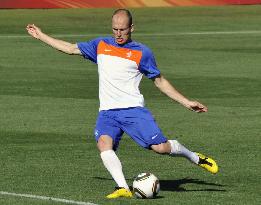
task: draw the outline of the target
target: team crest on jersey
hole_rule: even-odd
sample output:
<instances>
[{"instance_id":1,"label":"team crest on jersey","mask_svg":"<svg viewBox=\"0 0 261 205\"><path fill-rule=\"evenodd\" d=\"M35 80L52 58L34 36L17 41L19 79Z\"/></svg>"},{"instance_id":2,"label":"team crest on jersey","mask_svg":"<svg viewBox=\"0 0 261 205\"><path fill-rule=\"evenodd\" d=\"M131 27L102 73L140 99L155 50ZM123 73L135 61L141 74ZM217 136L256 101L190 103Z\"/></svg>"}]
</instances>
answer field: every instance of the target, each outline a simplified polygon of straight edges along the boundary
<instances>
[{"instance_id":1,"label":"team crest on jersey","mask_svg":"<svg viewBox=\"0 0 261 205\"><path fill-rule=\"evenodd\" d=\"M128 53L127 51L126 57L129 58L132 56L132 52L130 50Z\"/></svg>"}]
</instances>

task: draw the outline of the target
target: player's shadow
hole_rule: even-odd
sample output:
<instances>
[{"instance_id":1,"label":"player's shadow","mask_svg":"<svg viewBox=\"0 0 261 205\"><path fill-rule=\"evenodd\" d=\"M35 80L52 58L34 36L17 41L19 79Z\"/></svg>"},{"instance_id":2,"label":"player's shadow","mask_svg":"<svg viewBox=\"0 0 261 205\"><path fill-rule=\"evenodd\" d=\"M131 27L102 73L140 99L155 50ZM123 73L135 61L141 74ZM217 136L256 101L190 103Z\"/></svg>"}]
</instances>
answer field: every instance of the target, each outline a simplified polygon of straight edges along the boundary
<instances>
[{"instance_id":1,"label":"player's shadow","mask_svg":"<svg viewBox=\"0 0 261 205\"><path fill-rule=\"evenodd\" d=\"M197 179L185 178L181 179L175 180L160 180L160 187L161 191L165 191L184 192L189 192L200 191L204 192L205 191L210 192L208 191L219 192L226 192L226 190L224 188L225 185L221 185L221 184L205 182L205 181ZM182 187L182 185L186 185L184 184L194 184L207 186L209 188L190 189Z\"/></svg>"},{"instance_id":2,"label":"player's shadow","mask_svg":"<svg viewBox=\"0 0 261 205\"><path fill-rule=\"evenodd\" d=\"M205 192L211 192L209 191L216 192L226 192L225 188L224 190L225 185L223 185L215 183L206 182L202 180L196 179L186 178L182 178L184 179L172 180L160 180L160 190L163 191L183 192L194 192L198 191ZM185 188L181 186L186 184L194 184L207 186L207 188L191 189ZM99 180L112 180L114 179L102 177L92 177ZM132 179L126 179L129 181L134 180Z\"/></svg>"}]
</instances>

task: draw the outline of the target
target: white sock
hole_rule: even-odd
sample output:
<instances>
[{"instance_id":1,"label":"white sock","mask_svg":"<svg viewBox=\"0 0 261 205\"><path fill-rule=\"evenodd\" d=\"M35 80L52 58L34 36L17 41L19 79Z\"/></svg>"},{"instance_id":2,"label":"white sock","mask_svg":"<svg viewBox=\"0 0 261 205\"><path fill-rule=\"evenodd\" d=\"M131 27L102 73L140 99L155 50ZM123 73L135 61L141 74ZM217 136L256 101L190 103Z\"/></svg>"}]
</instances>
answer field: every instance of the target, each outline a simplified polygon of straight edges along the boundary
<instances>
[{"instance_id":1,"label":"white sock","mask_svg":"<svg viewBox=\"0 0 261 205\"><path fill-rule=\"evenodd\" d=\"M109 172L118 186L119 187L123 187L128 190L129 190L129 186L128 186L124 176L123 174L122 167L121 163L119 159L113 150L109 150L101 152L101 158L105 167L106 167Z\"/></svg>"},{"instance_id":2,"label":"white sock","mask_svg":"<svg viewBox=\"0 0 261 205\"><path fill-rule=\"evenodd\" d=\"M177 140L168 140L171 145L171 151L170 155L175 156L179 155L185 157L191 161L192 162L196 164L198 164L199 159L198 155L194 152L192 152L179 143Z\"/></svg>"}]
</instances>

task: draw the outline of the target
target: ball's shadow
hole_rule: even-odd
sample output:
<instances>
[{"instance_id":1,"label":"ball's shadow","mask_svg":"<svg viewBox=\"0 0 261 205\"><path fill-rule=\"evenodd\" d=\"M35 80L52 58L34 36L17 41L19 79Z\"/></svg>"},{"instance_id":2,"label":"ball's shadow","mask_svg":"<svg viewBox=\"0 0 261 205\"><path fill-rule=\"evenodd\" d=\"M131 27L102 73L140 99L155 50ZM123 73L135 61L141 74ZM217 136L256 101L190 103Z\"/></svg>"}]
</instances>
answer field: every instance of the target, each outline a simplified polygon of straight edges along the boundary
<instances>
[{"instance_id":1,"label":"ball's shadow","mask_svg":"<svg viewBox=\"0 0 261 205\"><path fill-rule=\"evenodd\" d=\"M199 191L203 191L210 192L208 191L219 192L226 192L225 188L224 190L225 185L218 184L216 183L212 183L197 179L185 178L181 179L175 180L160 180L160 187L161 191L165 191L184 192L188 192ZM203 185L207 186L207 188L191 189L185 188L181 186L187 184L194 184Z\"/></svg>"}]
</instances>

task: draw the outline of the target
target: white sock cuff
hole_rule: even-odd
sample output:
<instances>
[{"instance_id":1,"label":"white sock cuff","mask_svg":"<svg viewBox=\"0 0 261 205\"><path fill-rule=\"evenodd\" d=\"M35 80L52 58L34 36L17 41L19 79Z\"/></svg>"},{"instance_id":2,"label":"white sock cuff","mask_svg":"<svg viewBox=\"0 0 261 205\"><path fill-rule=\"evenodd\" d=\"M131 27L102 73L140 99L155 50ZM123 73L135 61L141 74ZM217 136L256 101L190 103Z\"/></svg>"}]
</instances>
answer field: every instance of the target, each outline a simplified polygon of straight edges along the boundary
<instances>
[{"instance_id":1,"label":"white sock cuff","mask_svg":"<svg viewBox=\"0 0 261 205\"><path fill-rule=\"evenodd\" d=\"M176 140L169 140L169 142L171 146L171 151L170 155L174 156L177 155L186 157L188 159L193 162L197 164L199 159L199 158L196 153L192 152L182 145Z\"/></svg>"},{"instance_id":2,"label":"white sock cuff","mask_svg":"<svg viewBox=\"0 0 261 205\"><path fill-rule=\"evenodd\" d=\"M114 156L115 152L112 150L105 150L107 151L102 151L100 154L102 158L106 156L106 155L110 155L113 154Z\"/></svg>"},{"instance_id":3,"label":"white sock cuff","mask_svg":"<svg viewBox=\"0 0 261 205\"><path fill-rule=\"evenodd\" d=\"M171 153L169 154L180 154L181 151L180 144L177 140L168 140L171 146Z\"/></svg>"}]
</instances>

